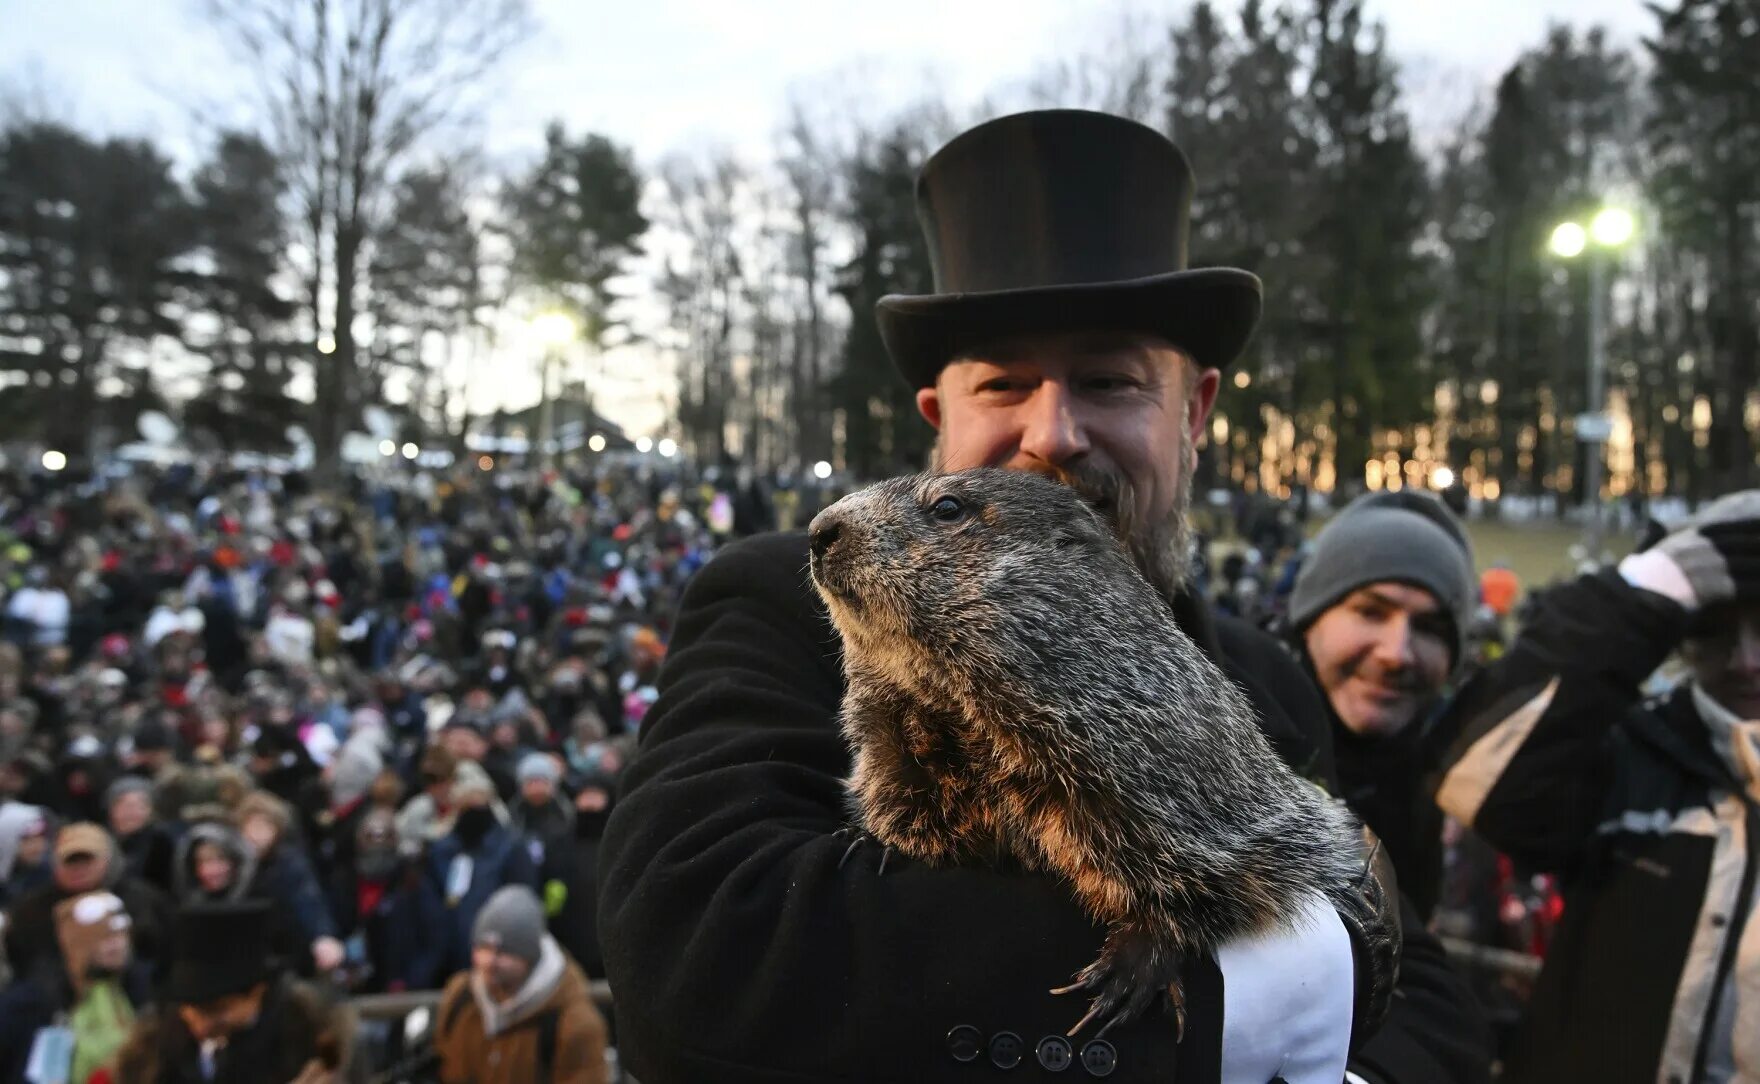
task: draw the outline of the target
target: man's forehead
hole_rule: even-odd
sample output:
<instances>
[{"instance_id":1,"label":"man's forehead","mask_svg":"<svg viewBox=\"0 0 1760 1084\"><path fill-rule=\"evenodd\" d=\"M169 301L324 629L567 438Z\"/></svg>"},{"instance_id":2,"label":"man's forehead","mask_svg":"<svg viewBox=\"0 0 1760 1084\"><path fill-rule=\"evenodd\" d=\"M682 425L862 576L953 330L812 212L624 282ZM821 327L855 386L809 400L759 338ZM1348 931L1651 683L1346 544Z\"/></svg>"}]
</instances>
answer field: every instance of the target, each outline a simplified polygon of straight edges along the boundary
<instances>
[{"instance_id":1,"label":"man's forehead","mask_svg":"<svg viewBox=\"0 0 1760 1084\"><path fill-rule=\"evenodd\" d=\"M1122 358L1169 366L1180 366L1189 362L1187 356L1171 343L1157 336L1141 333L1097 330L1089 331L1024 334L994 341L969 350L950 362L950 367L970 363L1001 365L1044 363L1076 364L1118 360Z\"/></svg>"},{"instance_id":2,"label":"man's forehead","mask_svg":"<svg viewBox=\"0 0 1760 1084\"><path fill-rule=\"evenodd\" d=\"M1419 614L1425 614L1441 610L1441 604L1428 590L1414 585L1393 581L1381 581L1364 586L1353 592L1351 598L1377 602Z\"/></svg>"}]
</instances>

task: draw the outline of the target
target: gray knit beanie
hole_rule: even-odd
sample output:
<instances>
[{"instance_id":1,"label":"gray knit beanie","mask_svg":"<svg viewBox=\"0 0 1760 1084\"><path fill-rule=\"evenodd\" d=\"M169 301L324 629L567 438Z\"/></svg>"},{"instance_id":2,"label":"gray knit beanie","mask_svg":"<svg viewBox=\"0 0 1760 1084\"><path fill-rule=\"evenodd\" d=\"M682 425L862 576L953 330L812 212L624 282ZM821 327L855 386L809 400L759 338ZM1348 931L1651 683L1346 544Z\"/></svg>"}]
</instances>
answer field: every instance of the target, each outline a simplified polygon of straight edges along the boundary
<instances>
[{"instance_id":1,"label":"gray knit beanie","mask_svg":"<svg viewBox=\"0 0 1760 1084\"><path fill-rule=\"evenodd\" d=\"M560 771L554 758L543 753L534 752L526 754L519 762L516 771L516 780L521 784L534 779L542 779L554 785L560 782Z\"/></svg>"},{"instance_id":2,"label":"gray knit beanie","mask_svg":"<svg viewBox=\"0 0 1760 1084\"><path fill-rule=\"evenodd\" d=\"M533 964L539 960L546 929L543 906L534 892L525 885L515 884L502 887L492 894L479 912L473 927L472 945L490 947Z\"/></svg>"},{"instance_id":3,"label":"gray knit beanie","mask_svg":"<svg viewBox=\"0 0 1760 1084\"><path fill-rule=\"evenodd\" d=\"M1315 540L1313 550L1300 571L1289 600L1288 617L1292 630L1302 632L1325 612L1354 591L1374 583L1397 582L1428 590L1452 620L1451 650L1454 661L1459 662L1463 637L1478 597L1470 542L1456 517L1435 496L1419 491L1371 493L1355 500L1326 525Z\"/></svg>"},{"instance_id":4,"label":"gray knit beanie","mask_svg":"<svg viewBox=\"0 0 1760 1084\"><path fill-rule=\"evenodd\" d=\"M124 775L111 784L107 789L104 796L104 808L107 810L114 806L119 799L130 793L139 793L151 800L153 792L153 785L151 781L143 777L132 775Z\"/></svg>"}]
</instances>

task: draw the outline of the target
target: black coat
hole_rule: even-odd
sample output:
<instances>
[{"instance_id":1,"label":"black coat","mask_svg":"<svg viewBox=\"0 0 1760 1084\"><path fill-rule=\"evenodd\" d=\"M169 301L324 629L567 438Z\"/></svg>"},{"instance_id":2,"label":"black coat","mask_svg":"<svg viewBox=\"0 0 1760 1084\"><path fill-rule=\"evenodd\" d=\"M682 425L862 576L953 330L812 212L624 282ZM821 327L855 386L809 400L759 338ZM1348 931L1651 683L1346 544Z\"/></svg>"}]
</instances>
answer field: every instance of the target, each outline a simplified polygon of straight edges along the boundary
<instances>
[{"instance_id":1,"label":"black coat","mask_svg":"<svg viewBox=\"0 0 1760 1084\"><path fill-rule=\"evenodd\" d=\"M1422 920L1429 921L1440 896L1443 865L1442 833L1444 816L1431 797L1442 751L1434 724L1419 720L1401 734L1388 737L1361 737L1344 726L1330 710L1342 797L1382 841L1393 864L1401 892L1412 902Z\"/></svg>"},{"instance_id":2,"label":"black coat","mask_svg":"<svg viewBox=\"0 0 1760 1084\"><path fill-rule=\"evenodd\" d=\"M846 820L850 755L836 719L844 687L838 638L807 578L804 534L764 535L727 548L694 579L683 602L661 687L605 835L600 860L600 928L607 973L619 1002L620 1052L643 1082L793 1080L966 1081L984 1073L982 1056L1008 1032L1024 1045L1016 1079L1056 1079L1034 1057L1041 1038L1063 1035L1086 1005L1047 993L1094 959L1104 936L1064 887L1047 877L974 868L934 870L896 858L881 876L875 847L839 868L847 842L832 835ZM1486 1032L1476 1005L1407 906L1407 948L1391 1019L1352 1064L1366 1079L1379 1082L1480 1081L1487 1075ZM1266 635L1187 605L1180 622L1249 693L1272 745L1299 772L1334 783L1324 709L1295 662ZM1114 1081L1215 1081L1220 1061L1220 972L1205 961L1187 969L1188 1029L1182 1045L1164 1019L1146 1017L1108 1033L1117 1054ZM952 1053L975 1028L980 1061L963 1065Z\"/></svg>"}]
</instances>

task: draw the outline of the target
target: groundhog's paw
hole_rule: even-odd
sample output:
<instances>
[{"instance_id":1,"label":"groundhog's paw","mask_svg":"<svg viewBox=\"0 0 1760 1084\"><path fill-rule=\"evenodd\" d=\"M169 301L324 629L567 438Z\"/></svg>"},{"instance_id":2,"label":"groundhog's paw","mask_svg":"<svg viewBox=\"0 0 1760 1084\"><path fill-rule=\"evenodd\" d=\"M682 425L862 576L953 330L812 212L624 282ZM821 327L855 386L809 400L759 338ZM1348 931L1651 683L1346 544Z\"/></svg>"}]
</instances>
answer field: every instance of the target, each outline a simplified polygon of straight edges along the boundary
<instances>
[{"instance_id":1,"label":"groundhog's paw","mask_svg":"<svg viewBox=\"0 0 1760 1084\"><path fill-rule=\"evenodd\" d=\"M1176 1021L1176 1040L1184 1038L1185 1002L1178 957L1157 948L1150 940L1117 932L1109 936L1099 958L1076 975L1073 984L1051 991L1055 996L1080 991L1094 994L1087 1013L1067 1033L1073 1038L1092 1022L1100 1022L1096 1037L1103 1036L1114 1026L1137 1017L1163 996Z\"/></svg>"}]
</instances>

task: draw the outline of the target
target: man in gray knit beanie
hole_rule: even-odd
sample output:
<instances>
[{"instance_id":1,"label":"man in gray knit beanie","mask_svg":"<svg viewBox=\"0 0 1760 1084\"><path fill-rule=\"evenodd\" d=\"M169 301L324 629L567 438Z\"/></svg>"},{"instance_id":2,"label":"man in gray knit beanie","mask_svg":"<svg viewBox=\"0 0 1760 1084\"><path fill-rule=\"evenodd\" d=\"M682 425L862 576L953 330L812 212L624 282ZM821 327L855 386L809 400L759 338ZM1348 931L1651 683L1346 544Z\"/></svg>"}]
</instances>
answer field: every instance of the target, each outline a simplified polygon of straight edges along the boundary
<instances>
[{"instance_id":1,"label":"man in gray knit beanie","mask_svg":"<svg viewBox=\"0 0 1760 1084\"><path fill-rule=\"evenodd\" d=\"M1430 493L1409 491L1372 493L1352 502L1322 530L1295 583L1288 610L1288 625L1302 640L1313 669L1340 722L1355 734L1394 734L1409 725L1422 707L1434 700L1460 659L1464 632L1476 603L1476 583L1470 543L1455 516Z\"/></svg>"},{"instance_id":2,"label":"man in gray knit beanie","mask_svg":"<svg viewBox=\"0 0 1760 1084\"><path fill-rule=\"evenodd\" d=\"M1405 490L1370 494L1351 503L1322 530L1294 586L1287 615L1292 647L1305 663L1329 706L1342 796L1383 840L1405 893L1426 919L1439 897L1442 871L1441 818L1423 783L1438 758L1438 746L1424 724L1461 659L1463 634L1477 599L1471 546L1458 520L1442 502L1428 493Z\"/></svg>"}]
</instances>

